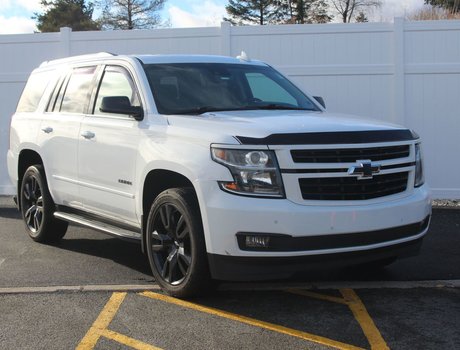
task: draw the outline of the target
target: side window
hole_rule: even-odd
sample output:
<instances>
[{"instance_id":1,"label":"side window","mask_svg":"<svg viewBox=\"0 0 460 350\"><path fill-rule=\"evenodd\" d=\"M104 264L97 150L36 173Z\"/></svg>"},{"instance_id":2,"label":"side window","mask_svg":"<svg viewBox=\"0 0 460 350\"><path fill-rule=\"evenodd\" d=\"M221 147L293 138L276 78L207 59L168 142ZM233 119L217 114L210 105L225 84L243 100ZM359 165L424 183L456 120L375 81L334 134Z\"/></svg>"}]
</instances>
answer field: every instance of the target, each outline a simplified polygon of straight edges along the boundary
<instances>
[{"instance_id":1,"label":"side window","mask_svg":"<svg viewBox=\"0 0 460 350\"><path fill-rule=\"evenodd\" d=\"M100 111L101 104L104 97L111 96L123 96L128 98L132 106L140 106L140 100L130 75L124 68L110 66L105 69L96 98L94 110L94 114L108 114Z\"/></svg>"},{"instance_id":2,"label":"side window","mask_svg":"<svg viewBox=\"0 0 460 350\"><path fill-rule=\"evenodd\" d=\"M30 76L25 87L18 104L17 108L17 112L34 112L37 108L40 101L49 83L55 76L55 71L42 71L44 72L35 73Z\"/></svg>"},{"instance_id":3,"label":"side window","mask_svg":"<svg viewBox=\"0 0 460 350\"><path fill-rule=\"evenodd\" d=\"M69 113L76 113L81 114L85 113L88 105L91 91L90 90L96 68L95 66L93 67L87 67L75 68L72 73L65 89L61 88L59 95L53 111L57 111Z\"/></svg>"},{"instance_id":4,"label":"side window","mask_svg":"<svg viewBox=\"0 0 460 350\"><path fill-rule=\"evenodd\" d=\"M298 106L298 101L283 88L274 81L261 73L247 73L246 76L249 85L252 92L253 97L262 101L266 102L285 103L291 105Z\"/></svg>"}]
</instances>

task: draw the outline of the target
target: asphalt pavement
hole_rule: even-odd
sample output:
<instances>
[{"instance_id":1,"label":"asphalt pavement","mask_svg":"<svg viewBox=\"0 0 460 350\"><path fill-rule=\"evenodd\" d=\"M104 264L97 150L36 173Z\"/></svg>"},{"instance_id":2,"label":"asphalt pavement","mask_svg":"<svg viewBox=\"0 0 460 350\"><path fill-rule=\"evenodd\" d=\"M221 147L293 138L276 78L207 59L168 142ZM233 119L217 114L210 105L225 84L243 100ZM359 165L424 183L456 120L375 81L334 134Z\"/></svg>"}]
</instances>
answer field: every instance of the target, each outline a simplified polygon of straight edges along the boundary
<instances>
[{"instance_id":1,"label":"asphalt pavement","mask_svg":"<svg viewBox=\"0 0 460 350\"><path fill-rule=\"evenodd\" d=\"M138 245L110 237L95 231L72 225L64 239L56 245L38 244L27 238L19 214L9 198L0 196L0 349L209 349L354 349L358 348L387 349L447 349L460 348L460 228L460 209L434 209L431 226L419 256L401 260L378 272L361 268L312 272L294 280L252 284L228 283L209 296L186 301L170 298L160 292L151 275L147 260L141 253Z\"/></svg>"}]
</instances>

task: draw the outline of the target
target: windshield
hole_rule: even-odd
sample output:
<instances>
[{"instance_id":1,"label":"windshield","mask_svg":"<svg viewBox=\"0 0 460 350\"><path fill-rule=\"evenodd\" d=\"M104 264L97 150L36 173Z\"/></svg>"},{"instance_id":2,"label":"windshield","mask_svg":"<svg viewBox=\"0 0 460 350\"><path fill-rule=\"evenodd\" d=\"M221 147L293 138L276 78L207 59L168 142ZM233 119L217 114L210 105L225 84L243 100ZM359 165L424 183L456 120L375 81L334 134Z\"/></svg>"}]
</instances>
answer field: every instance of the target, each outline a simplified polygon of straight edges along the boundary
<instances>
[{"instance_id":1,"label":"windshield","mask_svg":"<svg viewBox=\"0 0 460 350\"><path fill-rule=\"evenodd\" d=\"M319 110L314 103L282 75L270 67L244 64L202 63L177 63L173 64L153 64L145 65L145 69L154 97L158 111L162 114L200 114L212 111L249 110L262 109L307 110Z\"/></svg>"}]
</instances>

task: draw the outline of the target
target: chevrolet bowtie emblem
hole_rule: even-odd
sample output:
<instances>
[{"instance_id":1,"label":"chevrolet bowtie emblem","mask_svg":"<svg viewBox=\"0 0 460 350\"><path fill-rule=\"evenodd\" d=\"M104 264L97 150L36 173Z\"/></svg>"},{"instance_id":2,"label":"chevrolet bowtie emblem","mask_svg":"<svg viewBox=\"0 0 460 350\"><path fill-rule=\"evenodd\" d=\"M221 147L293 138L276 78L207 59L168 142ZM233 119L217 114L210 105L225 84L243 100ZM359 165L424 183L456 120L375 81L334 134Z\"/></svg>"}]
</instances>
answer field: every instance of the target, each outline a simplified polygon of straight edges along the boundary
<instances>
[{"instance_id":1,"label":"chevrolet bowtie emblem","mask_svg":"<svg viewBox=\"0 0 460 350\"><path fill-rule=\"evenodd\" d=\"M372 178L374 174L376 174L380 172L380 164L376 164L371 162L371 160L357 160L356 165L352 166L348 169L348 174L351 175L357 176L358 181L359 180L364 179L370 179Z\"/></svg>"}]
</instances>

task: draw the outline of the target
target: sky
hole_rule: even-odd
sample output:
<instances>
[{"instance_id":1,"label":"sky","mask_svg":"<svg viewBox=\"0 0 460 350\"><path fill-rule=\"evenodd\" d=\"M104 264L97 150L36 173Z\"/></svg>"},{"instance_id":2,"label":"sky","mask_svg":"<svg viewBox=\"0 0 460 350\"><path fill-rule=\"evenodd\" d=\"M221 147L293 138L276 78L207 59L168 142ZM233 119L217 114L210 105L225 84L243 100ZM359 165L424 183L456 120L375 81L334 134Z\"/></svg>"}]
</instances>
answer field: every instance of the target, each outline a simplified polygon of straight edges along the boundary
<instances>
[{"instance_id":1,"label":"sky","mask_svg":"<svg viewBox=\"0 0 460 350\"><path fill-rule=\"evenodd\" d=\"M187 27L196 27L219 26L223 18L226 14L225 9L225 5L229 2L226 0L167 0L162 13L163 19L169 19L172 28ZM31 19L34 13L41 12L40 0L0 0L0 34L8 34L33 33L36 29L35 24L35 20ZM395 17L404 15L423 6L424 0L383 0L383 5L381 9L374 11L372 18L377 21L390 21Z\"/></svg>"}]
</instances>

